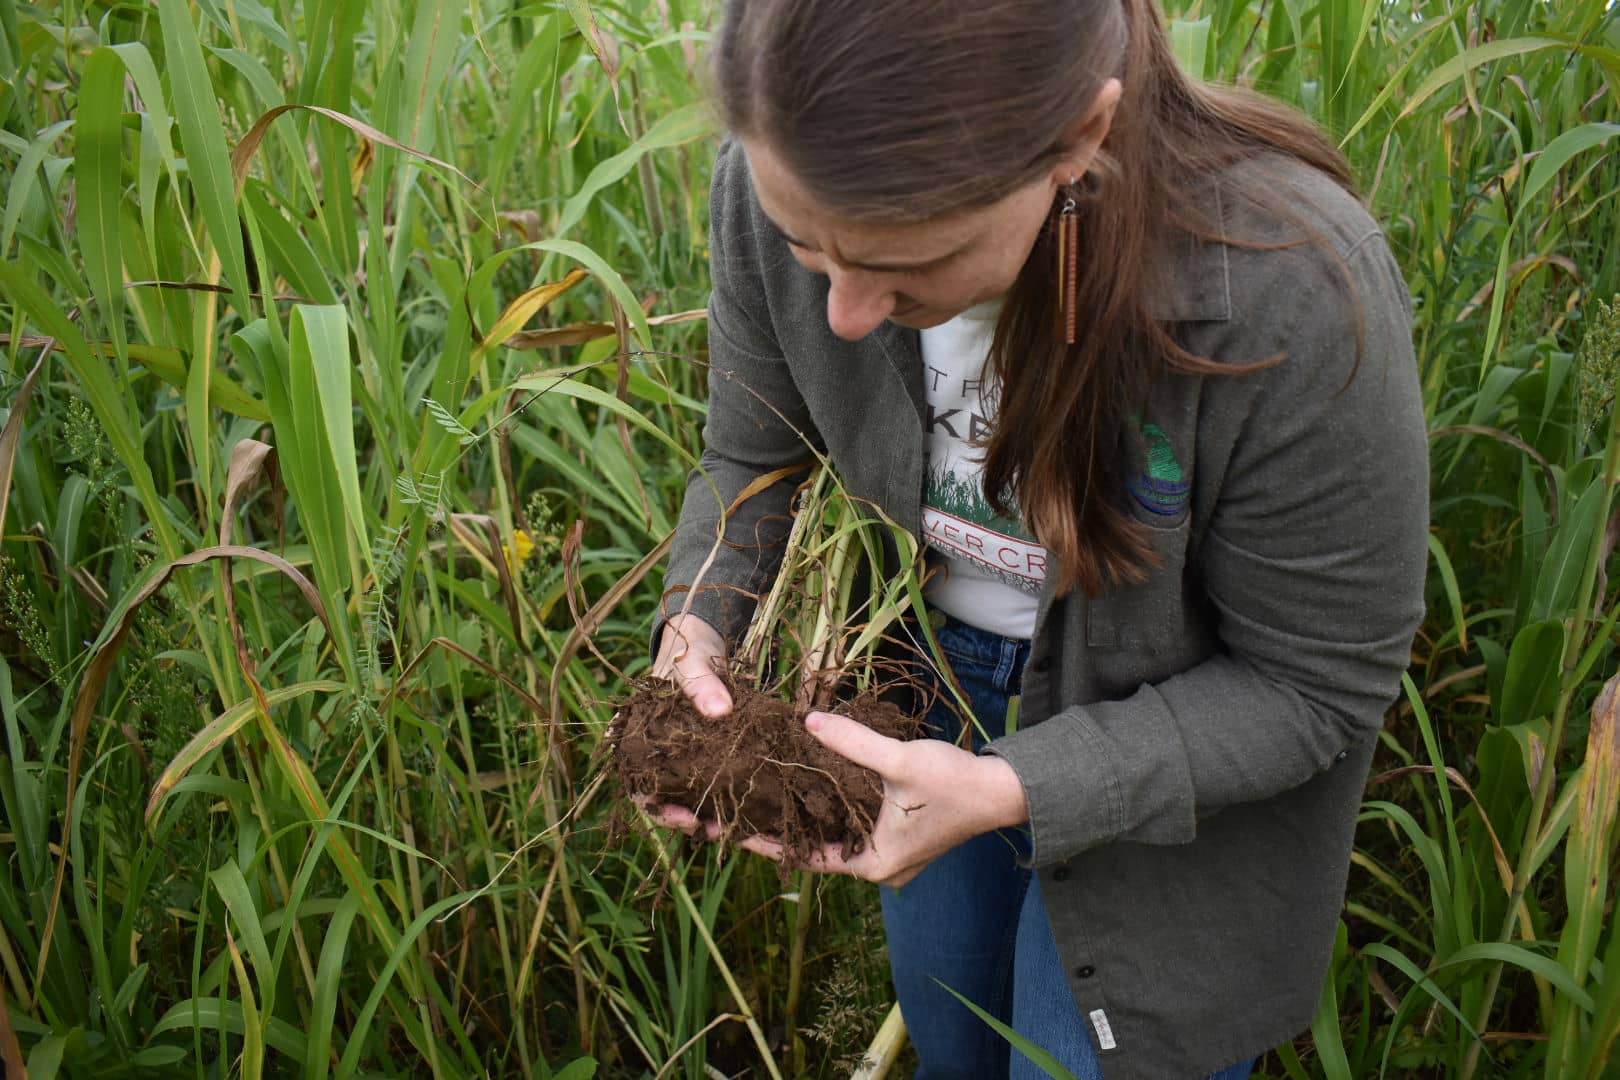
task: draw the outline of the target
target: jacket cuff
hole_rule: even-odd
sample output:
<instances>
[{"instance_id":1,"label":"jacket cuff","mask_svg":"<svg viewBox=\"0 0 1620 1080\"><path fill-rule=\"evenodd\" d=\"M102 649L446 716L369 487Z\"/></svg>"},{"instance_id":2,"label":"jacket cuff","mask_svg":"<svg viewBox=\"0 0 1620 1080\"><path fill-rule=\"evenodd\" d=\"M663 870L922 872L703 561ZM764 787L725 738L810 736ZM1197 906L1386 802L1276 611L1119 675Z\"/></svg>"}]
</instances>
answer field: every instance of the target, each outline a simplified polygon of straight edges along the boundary
<instances>
[{"instance_id":1,"label":"jacket cuff","mask_svg":"<svg viewBox=\"0 0 1620 1080\"><path fill-rule=\"evenodd\" d=\"M1121 812L1098 758L1105 752L1084 724L1075 722L1074 709L1054 715L1041 724L996 739L985 746L982 752L1000 757L1012 766L1022 785L1028 805L1030 852L1025 865L1036 869L1067 860L1117 832Z\"/></svg>"},{"instance_id":2,"label":"jacket cuff","mask_svg":"<svg viewBox=\"0 0 1620 1080\"><path fill-rule=\"evenodd\" d=\"M1186 771L1185 759L1173 753L1155 753L1109 736L1107 723L1093 712L1129 709L1133 728L1142 734L1154 729L1165 735L1168 717L1153 715L1161 703L1139 697L1131 702L1102 702L1062 710L1045 721L992 741L984 750L1011 763L1023 786L1028 804L1031 847L1029 866L1039 868L1070 860L1094 847L1121 840L1155 843L1187 842L1194 838L1197 824L1190 803L1172 793L1190 791L1190 777L1164 774Z\"/></svg>"}]
</instances>

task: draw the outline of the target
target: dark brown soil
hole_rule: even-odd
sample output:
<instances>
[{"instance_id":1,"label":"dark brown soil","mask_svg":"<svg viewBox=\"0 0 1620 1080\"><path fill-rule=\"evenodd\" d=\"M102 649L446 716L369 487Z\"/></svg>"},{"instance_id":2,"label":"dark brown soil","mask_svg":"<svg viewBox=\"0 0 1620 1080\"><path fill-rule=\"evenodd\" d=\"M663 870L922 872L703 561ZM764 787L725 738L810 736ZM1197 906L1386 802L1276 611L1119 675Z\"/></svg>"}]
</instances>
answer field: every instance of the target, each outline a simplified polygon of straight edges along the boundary
<instances>
[{"instance_id":1,"label":"dark brown soil","mask_svg":"<svg viewBox=\"0 0 1620 1080\"><path fill-rule=\"evenodd\" d=\"M616 770L628 795L692 810L701 820L719 822L728 840L760 835L781 841L791 863L828 844L842 844L847 855L865 848L882 804L881 782L876 774L828 751L803 727L803 718L787 703L741 684L732 688L733 712L719 721L702 716L677 689L662 683L642 688L619 708L609 734ZM893 738L911 738L919 723L888 702L866 695L829 708Z\"/></svg>"}]
</instances>

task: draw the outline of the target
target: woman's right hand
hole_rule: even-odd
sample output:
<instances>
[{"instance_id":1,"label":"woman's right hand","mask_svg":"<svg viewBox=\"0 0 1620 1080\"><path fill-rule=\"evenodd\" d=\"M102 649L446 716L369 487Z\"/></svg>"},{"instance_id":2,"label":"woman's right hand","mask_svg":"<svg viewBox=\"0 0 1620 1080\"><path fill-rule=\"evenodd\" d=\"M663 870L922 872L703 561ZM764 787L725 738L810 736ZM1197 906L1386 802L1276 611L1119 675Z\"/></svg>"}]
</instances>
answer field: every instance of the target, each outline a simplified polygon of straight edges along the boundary
<instances>
[{"instance_id":1,"label":"woman's right hand","mask_svg":"<svg viewBox=\"0 0 1620 1080\"><path fill-rule=\"evenodd\" d=\"M676 614L665 624L653 670L654 676L674 682L702 715L713 720L729 715L732 705L730 694L718 673L723 668L726 657L726 644L718 631L705 621L690 614Z\"/></svg>"}]
</instances>

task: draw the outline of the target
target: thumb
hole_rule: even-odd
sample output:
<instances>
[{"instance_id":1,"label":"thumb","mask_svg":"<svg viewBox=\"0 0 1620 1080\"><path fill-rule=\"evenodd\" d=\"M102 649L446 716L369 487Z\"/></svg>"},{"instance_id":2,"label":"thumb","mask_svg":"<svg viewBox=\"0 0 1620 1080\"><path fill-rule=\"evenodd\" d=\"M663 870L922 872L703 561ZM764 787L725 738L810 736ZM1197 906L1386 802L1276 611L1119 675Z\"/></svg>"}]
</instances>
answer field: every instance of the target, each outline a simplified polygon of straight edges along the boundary
<instances>
[{"instance_id":1,"label":"thumb","mask_svg":"<svg viewBox=\"0 0 1620 1080\"><path fill-rule=\"evenodd\" d=\"M675 662L676 681L683 692L701 714L711 719L719 719L731 712L732 702L724 682L715 671L712 658L706 655L699 657L689 653Z\"/></svg>"},{"instance_id":2,"label":"thumb","mask_svg":"<svg viewBox=\"0 0 1620 1080\"><path fill-rule=\"evenodd\" d=\"M879 734L861 723L841 715L823 712L812 712L806 716L805 724L808 731L831 751L886 778L890 776L897 766L901 742Z\"/></svg>"}]
</instances>

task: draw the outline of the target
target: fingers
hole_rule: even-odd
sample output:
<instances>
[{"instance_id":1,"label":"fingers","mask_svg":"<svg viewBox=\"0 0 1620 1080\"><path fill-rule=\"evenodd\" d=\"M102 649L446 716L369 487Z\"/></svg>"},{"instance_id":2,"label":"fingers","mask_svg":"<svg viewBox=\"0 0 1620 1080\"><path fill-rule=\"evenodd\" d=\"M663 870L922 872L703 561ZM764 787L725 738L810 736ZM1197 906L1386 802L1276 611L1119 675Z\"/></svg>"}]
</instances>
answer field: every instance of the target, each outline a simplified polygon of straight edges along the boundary
<instances>
[{"instance_id":1,"label":"fingers","mask_svg":"<svg viewBox=\"0 0 1620 1080\"><path fill-rule=\"evenodd\" d=\"M692 812L682 807L671 805L651 805L646 808L649 816L655 823L663 827L676 829L690 833L696 830L702 823Z\"/></svg>"},{"instance_id":2,"label":"fingers","mask_svg":"<svg viewBox=\"0 0 1620 1080\"><path fill-rule=\"evenodd\" d=\"M731 697L724 683L716 673L710 658L694 656L694 650L689 650L674 663L674 681L702 715L712 719L719 719L729 714L732 706Z\"/></svg>"},{"instance_id":3,"label":"fingers","mask_svg":"<svg viewBox=\"0 0 1620 1080\"><path fill-rule=\"evenodd\" d=\"M664 629L654 674L674 682L702 715L712 719L722 718L731 712L732 700L724 682L717 673L724 663L725 644L719 633L707 623L692 615L673 617Z\"/></svg>"},{"instance_id":4,"label":"fingers","mask_svg":"<svg viewBox=\"0 0 1620 1080\"><path fill-rule=\"evenodd\" d=\"M633 800L645 812L652 823L660 827L676 830L691 836L701 835L703 839L712 841L720 837L720 828L717 823L700 819L687 808L672 804L656 804L647 796L638 796Z\"/></svg>"},{"instance_id":5,"label":"fingers","mask_svg":"<svg viewBox=\"0 0 1620 1080\"><path fill-rule=\"evenodd\" d=\"M784 851L779 843L760 836L751 836L740 842L738 846L746 850L777 862L782 862Z\"/></svg>"},{"instance_id":6,"label":"fingers","mask_svg":"<svg viewBox=\"0 0 1620 1080\"><path fill-rule=\"evenodd\" d=\"M881 883L897 886L914 876L916 871L903 871L893 881L869 877L874 868L866 865L865 854L846 860L841 845L827 845L804 858L791 860L790 867L820 873L837 873L877 880ZM701 835L704 840L714 841L722 838L722 828L715 822L701 820L685 808L672 805L656 806L645 800L637 800L654 824L690 835ZM779 863L788 861L786 850L780 842L764 836L752 835L737 843L737 847Z\"/></svg>"},{"instance_id":7,"label":"fingers","mask_svg":"<svg viewBox=\"0 0 1620 1080\"><path fill-rule=\"evenodd\" d=\"M755 835L738 842L739 847L777 862L788 862L792 869L803 869L821 873L839 873L862 876L859 859L852 861L845 858L841 845L830 844L810 853L807 857L788 861L786 851L780 843L767 837Z\"/></svg>"},{"instance_id":8,"label":"fingers","mask_svg":"<svg viewBox=\"0 0 1620 1080\"><path fill-rule=\"evenodd\" d=\"M880 734L852 719L834 713L812 712L805 718L806 729L826 747L842 757L873 770L885 779L893 776L899 765L904 744Z\"/></svg>"}]
</instances>

